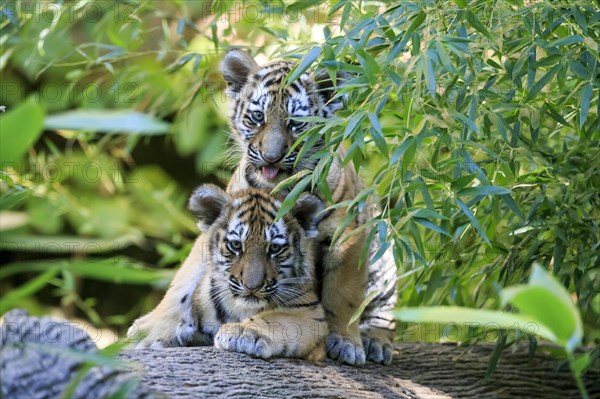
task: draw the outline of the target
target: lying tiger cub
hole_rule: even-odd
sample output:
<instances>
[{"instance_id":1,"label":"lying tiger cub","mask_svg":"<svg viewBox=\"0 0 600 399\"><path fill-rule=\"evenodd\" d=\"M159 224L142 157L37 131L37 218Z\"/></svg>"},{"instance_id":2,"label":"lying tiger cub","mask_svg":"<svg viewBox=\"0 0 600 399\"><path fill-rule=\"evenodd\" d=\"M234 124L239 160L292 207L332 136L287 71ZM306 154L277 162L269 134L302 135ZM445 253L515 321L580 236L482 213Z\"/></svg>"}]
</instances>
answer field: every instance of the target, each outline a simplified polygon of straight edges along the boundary
<instances>
[{"instance_id":1,"label":"lying tiger cub","mask_svg":"<svg viewBox=\"0 0 600 399\"><path fill-rule=\"evenodd\" d=\"M317 236L317 215L323 208L323 202L315 195L304 194L289 213L275 223L275 216L282 203L262 189L247 189L230 195L214 185L199 186L190 199L190 208L199 219L199 226L203 233L196 242L193 251L175 277L163 300L152 312L136 320L127 333L130 338L140 333L146 335L137 346L150 348L193 345L210 345L263 358L280 357L292 357L318 361L325 357L324 339L328 333L324 312L315 292L314 270L316 245L313 237Z\"/></svg>"}]
</instances>

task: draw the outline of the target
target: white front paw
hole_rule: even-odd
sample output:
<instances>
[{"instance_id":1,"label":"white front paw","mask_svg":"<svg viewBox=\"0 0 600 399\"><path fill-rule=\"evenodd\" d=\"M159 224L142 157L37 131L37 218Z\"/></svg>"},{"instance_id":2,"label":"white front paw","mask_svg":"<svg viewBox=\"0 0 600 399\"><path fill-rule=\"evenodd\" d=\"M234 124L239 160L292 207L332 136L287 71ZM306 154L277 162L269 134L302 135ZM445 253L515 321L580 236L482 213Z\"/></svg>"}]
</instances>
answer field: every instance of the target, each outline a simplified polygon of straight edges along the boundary
<instances>
[{"instance_id":1,"label":"white front paw","mask_svg":"<svg viewBox=\"0 0 600 399\"><path fill-rule=\"evenodd\" d=\"M135 321L128 331L127 336L135 341L139 340L135 346L136 349L156 349L168 347L186 346L192 342L196 331L196 326L195 322L156 318L150 314Z\"/></svg>"},{"instance_id":2,"label":"white front paw","mask_svg":"<svg viewBox=\"0 0 600 399\"><path fill-rule=\"evenodd\" d=\"M215 337L215 347L231 351L248 354L248 355L265 359L269 359L275 355L272 340L258 329L248 325L244 326L240 324L224 324L219 330Z\"/></svg>"}]
</instances>

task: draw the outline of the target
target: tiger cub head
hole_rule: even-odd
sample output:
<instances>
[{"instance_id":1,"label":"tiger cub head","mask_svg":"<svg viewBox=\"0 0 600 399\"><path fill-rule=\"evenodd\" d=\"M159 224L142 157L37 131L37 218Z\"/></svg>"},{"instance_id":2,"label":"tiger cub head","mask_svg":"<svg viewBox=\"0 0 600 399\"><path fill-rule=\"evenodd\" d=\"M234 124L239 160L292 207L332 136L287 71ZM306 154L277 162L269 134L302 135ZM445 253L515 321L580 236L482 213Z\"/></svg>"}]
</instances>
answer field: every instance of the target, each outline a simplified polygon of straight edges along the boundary
<instances>
[{"instance_id":1,"label":"tiger cub head","mask_svg":"<svg viewBox=\"0 0 600 399\"><path fill-rule=\"evenodd\" d=\"M269 305L281 306L298 295L302 294L298 288L303 283L312 283L314 258L312 240L317 234L317 215L324 207L323 202L315 195L306 193L301 196L293 208L281 220L275 221L276 215L281 205L281 201L262 189L247 189L231 195L214 185L206 184L196 189L190 200L189 206L198 218L200 229L210 237L205 259L209 262L214 273L212 284L228 303L234 302L237 306L247 309L262 309Z\"/></svg>"},{"instance_id":2,"label":"tiger cub head","mask_svg":"<svg viewBox=\"0 0 600 399\"><path fill-rule=\"evenodd\" d=\"M327 71L303 74L296 80L285 86L284 79L295 66L293 62L281 61L259 66L249 54L240 50L232 50L227 53L221 63L221 71L227 84L226 92L232 101L230 124L233 134L244 150L245 169L243 168L244 177L251 187L272 189L279 182L302 169L314 169L316 161L309 159L309 153L295 165L299 149L290 150L299 137L310 127L311 123L295 119L296 117L319 116L328 118L343 105L340 97L335 97L334 84ZM335 82L339 84L344 77L339 73ZM323 144L322 140L317 145L314 151Z\"/></svg>"}]
</instances>

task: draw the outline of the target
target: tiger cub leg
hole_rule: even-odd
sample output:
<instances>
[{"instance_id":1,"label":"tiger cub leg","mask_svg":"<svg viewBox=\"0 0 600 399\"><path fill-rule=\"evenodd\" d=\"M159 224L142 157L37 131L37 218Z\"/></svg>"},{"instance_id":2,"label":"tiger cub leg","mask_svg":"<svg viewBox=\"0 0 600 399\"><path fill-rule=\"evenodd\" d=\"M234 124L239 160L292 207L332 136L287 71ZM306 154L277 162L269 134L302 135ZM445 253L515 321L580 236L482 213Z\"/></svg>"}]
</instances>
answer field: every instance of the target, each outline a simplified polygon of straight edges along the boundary
<instances>
[{"instance_id":1,"label":"tiger cub leg","mask_svg":"<svg viewBox=\"0 0 600 399\"><path fill-rule=\"evenodd\" d=\"M360 329L367 360L387 365L391 363L393 355L393 345L396 324L393 312L397 302L396 269L391 246L378 261L369 265L367 293L376 292L376 294L362 313ZM375 239L370 250L371 256L379 250L379 244Z\"/></svg>"},{"instance_id":2,"label":"tiger cub leg","mask_svg":"<svg viewBox=\"0 0 600 399\"><path fill-rule=\"evenodd\" d=\"M202 257L207 245L204 234L196 240L191 252L175 275L173 280L164 297L154 310L136 320L128 330L127 337L131 339L137 339L141 336L141 340L137 343L136 348L155 348L179 346L185 346L197 339L197 329L193 305L193 294L203 278L205 270Z\"/></svg>"},{"instance_id":3,"label":"tiger cub leg","mask_svg":"<svg viewBox=\"0 0 600 399\"><path fill-rule=\"evenodd\" d=\"M330 332L327 342L327 351L329 357L339 362L354 365L363 365L366 358L361 339L358 320L349 325L351 319L364 299L367 280L367 269L365 265L359 267L358 262L361 245L360 235L356 235L341 245L336 245L326 253L323 259L323 268L321 298L327 319Z\"/></svg>"},{"instance_id":4,"label":"tiger cub leg","mask_svg":"<svg viewBox=\"0 0 600 399\"><path fill-rule=\"evenodd\" d=\"M305 307L290 309L264 311L239 323L227 323L222 325L215 337L215 347L238 352L265 359L276 357L301 358L316 362L325 359L325 346L324 341L328 331L323 309L319 303L314 302Z\"/></svg>"}]
</instances>

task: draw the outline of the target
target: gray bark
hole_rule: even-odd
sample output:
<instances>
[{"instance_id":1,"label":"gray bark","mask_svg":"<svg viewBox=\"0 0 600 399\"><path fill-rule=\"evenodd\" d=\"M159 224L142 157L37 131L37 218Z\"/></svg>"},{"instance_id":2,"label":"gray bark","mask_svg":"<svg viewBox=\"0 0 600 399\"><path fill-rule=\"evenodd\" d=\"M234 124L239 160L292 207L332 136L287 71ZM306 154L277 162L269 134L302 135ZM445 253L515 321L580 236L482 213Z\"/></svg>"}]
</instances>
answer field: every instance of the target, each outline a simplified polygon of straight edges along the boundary
<instances>
[{"instance_id":1,"label":"gray bark","mask_svg":"<svg viewBox=\"0 0 600 399\"><path fill-rule=\"evenodd\" d=\"M1 330L0 363L1 370L0 397L8 399L51 398L60 397L70 384L74 387L70 398L150 398L168 396L175 398L247 397L300 398L578 398L579 394L567 365L545 354L544 348L539 348L531 361L525 346L504 352L493 376L487 381L484 377L494 345L476 345L465 347L435 344L398 344L392 366L369 365L359 368L338 365L330 361L319 364L311 364L303 361L284 359L265 361L208 347L162 349L158 350L126 350L107 364L85 368L85 361L98 352L96 347L84 331L65 322L58 322L46 317L41 318L29 317L23 310L6 313ZM597 365L586 374L586 384L591 398L600 398L600 370Z\"/></svg>"},{"instance_id":2,"label":"gray bark","mask_svg":"<svg viewBox=\"0 0 600 399\"><path fill-rule=\"evenodd\" d=\"M130 371L126 363L113 359L101 360L108 364L93 366L88 364L99 359L97 347L85 331L67 322L54 320L48 317L30 317L24 310L14 310L5 314L0 331L0 398L11 399L59 398L67 392L69 398L79 398L83 399L116 397L139 398L154 398L165 397L141 384L138 377Z\"/></svg>"},{"instance_id":3,"label":"gray bark","mask_svg":"<svg viewBox=\"0 0 600 399\"><path fill-rule=\"evenodd\" d=\"M530 363L527 348L521 348L512 354L509 348L501 357L495 373L488 381L484 379L489 359L495 345L478 345L462 348L452 345L407 343L398 345L392 366L385 366L370 364L360 368L337 365L330 361L317 365L298 360L278 359L267 361L254 359L242 354L227 352L208 347L163 349L159 350L128 350L121 357L143 364L145 371L144 382L155 389L177 398L209 398L214 397L241 398L254 396L264 398L485 398L576 398L580 397L567 365L543 353L540 347ZM591 398L600 398L600 370L596 369L587 372L586 379Z\"/></svg>"}]
</instances>

